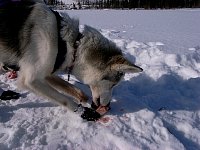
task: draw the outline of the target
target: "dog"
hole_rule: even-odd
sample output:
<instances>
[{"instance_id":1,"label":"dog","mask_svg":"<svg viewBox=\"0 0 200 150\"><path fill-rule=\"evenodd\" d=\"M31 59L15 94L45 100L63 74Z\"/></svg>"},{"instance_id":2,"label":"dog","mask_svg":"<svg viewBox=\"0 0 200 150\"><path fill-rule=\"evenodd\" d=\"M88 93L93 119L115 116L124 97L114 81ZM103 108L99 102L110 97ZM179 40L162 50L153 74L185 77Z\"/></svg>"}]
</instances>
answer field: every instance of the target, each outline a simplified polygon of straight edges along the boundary
<instances>
[{"instance_id":1,"label":"dog","mask_svg":"<svg viewBox=\"0 0 200 150\"><path fill-rule=\"evenodd\" d=\"M58 72L62 71L66 73L74 75L78 79L85 84L89 85L92 93L93 105L97 108L100 106L106 106L110 103L113 87L118 84L126 72L135 73L142 72L142 69L124 58L121 51L114 43L103 36L98 30L86 25L81 33L79 30L79 20L71 18L66 14L60 14L52 10L46 4L38 2L22 0L15 2L9 2L4 6L0 6L0 62L9 66L19 66L20 69L17 81L19 87L27 89L37 94L41 95L50 100L68 108L70 110L74 111L87 101L88 97L81 90L58 76ZM90 120L94 120L99 117L93 117L98 113L90 108L82 107L83 111L81 116L85 119Z\"/></svg>"}]
</instances>

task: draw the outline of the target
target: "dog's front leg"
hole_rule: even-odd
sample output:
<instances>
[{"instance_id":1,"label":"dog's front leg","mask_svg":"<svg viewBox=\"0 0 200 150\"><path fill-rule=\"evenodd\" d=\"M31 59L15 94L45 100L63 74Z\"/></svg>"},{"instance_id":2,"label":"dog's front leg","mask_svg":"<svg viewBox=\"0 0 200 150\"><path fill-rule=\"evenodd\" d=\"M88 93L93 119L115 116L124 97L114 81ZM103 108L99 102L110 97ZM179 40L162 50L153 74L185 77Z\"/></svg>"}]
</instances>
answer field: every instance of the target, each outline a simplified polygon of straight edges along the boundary
<instances>
[{"instance_id":1,"label":"dog's front leg","mask_svg":"<svg viewBox=\"0 0 200 150\"><path fill-rule=\"evenodd\" d=\"M63 92L68 95L72 96L77 100L79 100L76 102L80 103L80 102L82 103L87 102L88 98L86 94L85 94L79 89L73 85L68 82L67 82L64 80L56 76L48 76L46 79L48 82L52 87L57 89L58 90Z\"/></svg>"},{"instance_id":2,"label":"dog's front leg","mask_svg":"<svg viewBox=\"0 0 200 150\"><path fill-rule=\"evenodd\" d=\"M42 95L55 102L69 108L71 111L76 112L76 113L81 115L82 118L87 120L90 121L94 121L98 120L101 116L99 113L92 109L87 107L83 107L82 105L78 105L78 104L74 102L72 97L67 96L60 93L55 89L51 87L48 83L43 80L33 80L30 82L26 82L26 86L30 87L28 88L35 92Z\"/></svg>"},{"instance_id":3,"label":"dog's front leg","mask_svg":"<svg viewBox=\"0 0 200 150\"><path fill-rule=\"evenodd\" d=\"M69 109L73 111L77 109L78 105L78 104L74 102L72 97L65 95L64 95L60 93L55 89L50 86L47 82L43 80L41 81L37 79L34 80L30 82L26 83L26 86L30 87L28 88L35 92L59 104L69 108Z\"/></svg>"},{"instance_id":4,"label":"dog's front leg","mask_svg":"<svg viewBox=\"0 0 200 150\"><path fill-rule=\"evenodd\" d=\"M90 87L92 94L93 102L93 104L94 102L93 107L97 108L100 104L100 96L98 87L94 85L90 85Z\"/></svg>"}]
</instances>

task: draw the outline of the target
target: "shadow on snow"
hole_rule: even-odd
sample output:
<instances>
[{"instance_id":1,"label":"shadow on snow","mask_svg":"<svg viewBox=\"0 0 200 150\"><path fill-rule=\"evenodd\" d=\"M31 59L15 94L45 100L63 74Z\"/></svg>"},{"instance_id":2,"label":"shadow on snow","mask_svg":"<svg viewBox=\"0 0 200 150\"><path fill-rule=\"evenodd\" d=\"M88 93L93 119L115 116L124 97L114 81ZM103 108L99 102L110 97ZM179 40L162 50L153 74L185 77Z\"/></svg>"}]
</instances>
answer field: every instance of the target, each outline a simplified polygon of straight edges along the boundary
<instances>
[{"instance_id":1,"label":"shadow on snow","mask_svg":"<svg viewBox=\"0 0 200 150\"><path fill-rule=\"evenodd\" d=\"M187 80L183 80L183 79L176 75L165 75L156 81L155 81L146 75L142 74L137 77L135 77L128 81L122 81L119 86L114 89L113 94L113 100L112 104L113 112L119 115L124 112L118 110L125 110L125 112L136 112L144 108L147 108L155 112L163 109L168 110L182 110L193 111L200 110L200 91L199 93L200 85L200 78L192 78Z\"/></svg>"}]
</instances>

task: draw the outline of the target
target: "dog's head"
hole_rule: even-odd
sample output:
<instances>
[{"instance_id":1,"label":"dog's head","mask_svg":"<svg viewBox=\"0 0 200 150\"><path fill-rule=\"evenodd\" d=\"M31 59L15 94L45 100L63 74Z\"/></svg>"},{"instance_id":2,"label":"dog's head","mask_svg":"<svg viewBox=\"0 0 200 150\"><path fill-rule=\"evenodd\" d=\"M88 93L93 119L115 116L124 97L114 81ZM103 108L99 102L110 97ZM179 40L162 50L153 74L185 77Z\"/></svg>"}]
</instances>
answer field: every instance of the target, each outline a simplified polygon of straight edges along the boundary
<instances>
[{"instance_id":1,"label":"dog's head","mask_svg":"<svg viewBox=\"0 0 200 150\"><path fill-rule=\"evenodd\" d=\"M135 65L123 57L121 50L111 41L106 38L99 32L95 29L88 26L86 26L83 33L84 36L79 47L78 51L78 55L79 59L75 68L75 74L79 76L79 77L84 83L89 85L91 89L94 103L98 106L99 105L105 106L109 103L111 99L112 91L113 87L118 84L123 77L125 73L135 73L143 71L141 68Z\"/></svg>"}]
</instances>

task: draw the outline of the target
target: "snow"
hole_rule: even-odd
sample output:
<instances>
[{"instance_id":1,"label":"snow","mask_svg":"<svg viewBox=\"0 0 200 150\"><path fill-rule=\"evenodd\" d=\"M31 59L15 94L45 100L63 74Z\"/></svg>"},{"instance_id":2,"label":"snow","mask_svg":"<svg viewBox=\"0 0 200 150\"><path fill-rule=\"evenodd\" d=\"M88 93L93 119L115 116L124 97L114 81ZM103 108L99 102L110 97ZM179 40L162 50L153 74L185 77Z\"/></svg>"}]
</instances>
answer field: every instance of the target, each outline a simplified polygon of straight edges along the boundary
<instances>
[{"instance_id":1,"label":"snow","mask_svg":"<svg viewBox=\"0 0 200 150\"><path fill-rule=\"evenodd\" d=\"M17 150L22 149L33 149L38 150L47 149L52 150L77 149L90 150L97 149L101 150L106 149L127 150L144 149L156 150L154 149L178 150L182 149L195 150L200 149L200 47L200 20L200 9L183 9L181 10L120 10L79 10L67 11L70 15L80 18L81 28L83 24L89 24L99 29L103 35L115 42L122 50L125 57L144 69L143 73L137 74L126 74L123 80L114 90L111 105L111 109L109 113L105 115L104 119L109 118L108 122L87 122L83 120L76 114L69 112L64 108L56 105L27 91L22 91L22 98L4 102L0 102L0 149L6 150L11 149ZM15 85L17 81L7 79L6 75L0 75L2 83L0 86L4 89L18 90ZM78 86L89 95L91 95L88 87L79 83L72 77L71 82ZM60 74L62 78L67 79L67 75Z\"/></svg>"},{"instance_id":2,"label":"snow","mask_svg":"<svg viewBox=\"0 0 200 150\"><path fill-rule=\"evenodd\" d=\"M91 10L79 11L73 10L75 11L69 11L67 12L73 16L78 16L80 19L82 24L89 24L97 28L102 29L109 29L113 33L117 33L112 36L119 36L123 39L131 39L138 42L145 44L149 42L159 42L163 43L162 50L169 52L187 52L189 48L200 49L199 42L200 44L200 31L199 24L200 24L199 20L200 16L199 9L185 9L183 10L140 10L136 11L130 10L111 10L113 11L107 10L93 10L91 13Z\"/></svg>"},{"instance_id":3,"label":"snow","mask_svg":"<svg viewBox=\"0 0 200 150\"><path fill-rule=\"evenodd\" d=\"M74 0L59 0L66 4L72 4L77 2Z\"/></svg>"}]
</instances>

